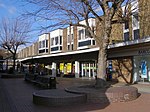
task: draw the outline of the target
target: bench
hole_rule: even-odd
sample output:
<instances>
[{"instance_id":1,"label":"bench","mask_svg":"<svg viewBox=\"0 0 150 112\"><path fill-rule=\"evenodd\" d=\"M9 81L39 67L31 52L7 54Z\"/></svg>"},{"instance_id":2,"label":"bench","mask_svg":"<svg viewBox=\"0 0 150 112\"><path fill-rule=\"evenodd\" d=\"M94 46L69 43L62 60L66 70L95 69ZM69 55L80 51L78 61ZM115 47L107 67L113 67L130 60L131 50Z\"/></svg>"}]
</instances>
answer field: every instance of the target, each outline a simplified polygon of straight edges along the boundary
<instances>
[{"instance_id":1,"label":"bench","mask_svg":"<svg viewBox=\"0 0 150 112\"><path fill-rule=\"evenodd\" d=\"M25 81L31 82L32 83L40 87L48 89L56 89L56 78L49 75L42 76L33 74L26 74L25 77Z\"/></svg>"}]
</instances>

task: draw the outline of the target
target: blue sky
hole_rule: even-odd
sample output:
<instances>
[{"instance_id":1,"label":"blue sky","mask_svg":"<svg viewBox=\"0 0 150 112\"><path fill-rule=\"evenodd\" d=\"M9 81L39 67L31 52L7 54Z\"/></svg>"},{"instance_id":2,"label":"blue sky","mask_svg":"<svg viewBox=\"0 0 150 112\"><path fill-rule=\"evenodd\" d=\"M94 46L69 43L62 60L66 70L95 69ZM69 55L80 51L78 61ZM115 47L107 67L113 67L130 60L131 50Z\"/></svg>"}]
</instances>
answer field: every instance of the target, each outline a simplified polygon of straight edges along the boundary
<instances>
[{"instance_id":1,"label":"blue sky","mask_svg":"<svg viewBox=\"0 0 150 112\"><path fill-rule=\"evenodd\" d=\"M33 10L32 6L28 4L27 6L24 6L25 3L21 2L24 0L0 0L0 22L1 20L1 19L5 17L8 18L15 18L19 16L21 15L19 14L22 14L25 9L32 10ZM38 39L39 31L34 31L33 33L32 31L31 38L33 41L34 41ZM43 23L34 23L32 28L36 29L37 27L41 25L47 23L43 21L41 22Z\"/></svg>"},{"instance_id":2,"label":"blue sky","mask_svg":"<svg viewBox=\"0 0 150 112\"><path fill-rule=\"evenodd\" d=\"M23 12L26 7L25 7L23 2L20 1L22 0L0 0L0 22L2 18L11 18L9 19L19 17ZM37 31L32 32L30 35L32 38L31 37L31 42L33 42L37 40L38 39L38 35ZM29 8L28 5L27 7Z\"/></svg>"},{"instance_id":3,"label":"blue sky","mask_svg":"<svg viewBox=\"0 0 150 112\"><path fill-rule=\"evenodd\" d=\"M0 18L6 17L13 18L17 16L19 16L17 15L21 12L19 12L21 9L21 5L18 1L17 3L17 0L0 0Z\"/></svg>"}]
</instances>

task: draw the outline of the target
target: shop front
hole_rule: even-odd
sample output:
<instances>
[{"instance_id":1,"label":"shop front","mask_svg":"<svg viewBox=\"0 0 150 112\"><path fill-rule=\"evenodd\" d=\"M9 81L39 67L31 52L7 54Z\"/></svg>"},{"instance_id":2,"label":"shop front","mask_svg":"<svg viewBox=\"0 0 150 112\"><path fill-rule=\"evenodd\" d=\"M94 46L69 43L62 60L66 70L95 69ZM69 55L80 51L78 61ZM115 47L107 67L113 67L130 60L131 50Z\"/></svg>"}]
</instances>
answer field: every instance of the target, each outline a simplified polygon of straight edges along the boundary
<instances>
[{"instance_id":1,"label":"shop front","mask_svg":"<svg viewBox=\"0 0 150 112\"><path fill-rule=\"evenodd\" d=\"M136 82L150 82L150 55L142 55L140 56L134 56L134 76L133 81Z\"/></svg>"},{"instance_id":2,"label":"shop front","mask_svg":"<svg viewBox=\"0 0 150 112\"><path fill-rule=\"evenodd\" d=\"M94 62L81 62L80 65L81 70L80 70L81 72L80 76L82 77L95 78L96 74L96 63Z\"/></svg>"}]
</instances>

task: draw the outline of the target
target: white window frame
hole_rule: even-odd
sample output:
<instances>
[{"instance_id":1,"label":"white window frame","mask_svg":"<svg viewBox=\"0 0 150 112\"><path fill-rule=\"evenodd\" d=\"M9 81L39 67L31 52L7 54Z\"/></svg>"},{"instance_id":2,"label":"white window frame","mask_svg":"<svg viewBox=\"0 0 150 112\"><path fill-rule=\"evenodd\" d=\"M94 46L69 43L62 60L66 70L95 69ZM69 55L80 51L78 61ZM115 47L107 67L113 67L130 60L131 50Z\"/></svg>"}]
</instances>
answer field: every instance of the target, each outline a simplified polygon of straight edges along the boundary
<instances>
[{"instance_id":1,"label":"white window frame","mask_svg":"<svg viewBox=\"0 0 150 112\"><path fill-rule=\"evenodd\" d=\"M58 47L59 49L57 51L51 51L51 53L58 53L58 52L61 52L62 50L60 50L60 47L62 47L62 44L63 44L63 36L62 35L58 35L59 36L51 37L51 41L53 39L55 40L53 41L53 46L52 43L51 43L50 50L51 50L51 48ZM58 37L58 44L56 45L56 38ZM60 45L60 36L62 39L61 40L62 41ZM51 42L52 42L52 41Z\"/></svg>"}]
</instances>

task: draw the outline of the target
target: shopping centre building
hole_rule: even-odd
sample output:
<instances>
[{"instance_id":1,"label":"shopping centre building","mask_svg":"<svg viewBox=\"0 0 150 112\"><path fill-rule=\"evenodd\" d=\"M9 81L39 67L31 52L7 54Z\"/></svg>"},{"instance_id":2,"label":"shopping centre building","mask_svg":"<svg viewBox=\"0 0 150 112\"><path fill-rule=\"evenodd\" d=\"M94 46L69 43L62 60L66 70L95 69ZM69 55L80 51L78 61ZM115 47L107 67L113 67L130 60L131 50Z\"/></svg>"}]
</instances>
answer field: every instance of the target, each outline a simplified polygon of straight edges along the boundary
<instances>
[{"instance_id":1,"label":"shopping centre building","mask_svg":"<svg viewBox=\"0 0 150 112\"><path fill-rule=\"evenodd\" d=\"M59 29L45 33L40 35L37 42L36 42L30 46L23 49L18 52L18 61L24 65L28 65L34 67L36 72L40 72L42 71L48 74L53 74L54 71L57 75L66 76L75 76L75 78L84 77L90 78L94 78L97 74L96 69L97 71L97 64L98 54L99 48L95 40L89 34L87 30L81 27L69 26L67 28ZM132 82L145 81L150 82L150 21L150 2L147 0L140 0L134 4L132 8L138 7L137 10L133 10L131 19L124 24L119 24L113 25L112 30L110 41L108 48L108 63L109 61L108 67L110 70L112 75L112 79L117 79L115 80L123 81L128 83ZM95 32L98 36L100 33L100 28L97 24L97 19L91 18L87 21L89 21L90 27L94 29ZM85 24L85 19L80 23Z\"/></svg>"}]
</instances>

